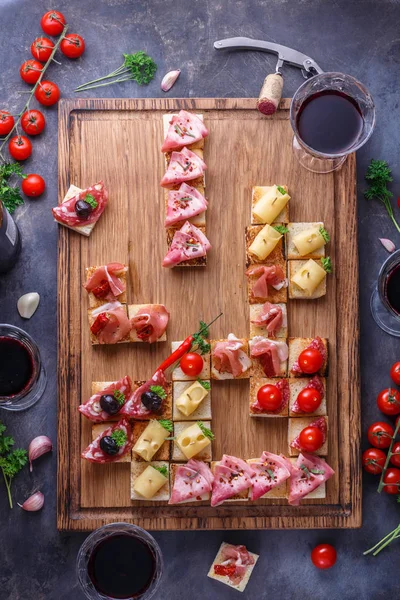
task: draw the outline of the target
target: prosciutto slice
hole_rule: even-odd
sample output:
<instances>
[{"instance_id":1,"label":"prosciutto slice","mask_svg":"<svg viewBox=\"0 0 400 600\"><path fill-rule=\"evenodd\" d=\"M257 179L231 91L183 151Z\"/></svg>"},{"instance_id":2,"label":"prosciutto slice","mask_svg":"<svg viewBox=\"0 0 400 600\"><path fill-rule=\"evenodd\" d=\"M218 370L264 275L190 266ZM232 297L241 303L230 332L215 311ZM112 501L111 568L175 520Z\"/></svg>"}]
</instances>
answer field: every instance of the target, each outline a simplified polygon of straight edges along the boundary
<instances>
[{"instance_id":1,"label":"prosciutto slice","mask_svg":"<svg viewBox=\"0 0 400 600\"><path fill-rule=\"evenodd\" d=\"M227 455L223 455L222 459L216 466L214 472L214 480L211 501L211 506L217 506L223 503L225 500L229 499L252 486L252 478L255 474L249 465L242 459Z\"/></svg>"},{"instance_id":2,"label":"prosciutto slice","mask_svg":"<svg viewBox=\"0 0 400 600\"><path fill-rule=\"evenodd\" d=\"M211 247L211 245L207 238L201 230L190 223L187 220L180 230L175 232L172 242L167 254L164 259L162 265L164 267L171 268L184 261L205 256Z\"/></svg>"},{"instance_id":3,"label":"prosciutto slice","mask_svg":"<svg viewBox=\"0 0 400 600\"><path fill-rule=\"evenodd\" d=\"M326 355L327 355L325 346L321 338L317 336L317 337L312 340L312 342L304 349L314 349L319 351L323 357L324 362L326 359ZM302 374L303 372L299 365L298 360L296 360L293 364L293 365L291 369L292 372Z\"/></svg>"},{"instance_id":4,"label":"prosciutto slice","mask_svg":"<svg viewBox=\"0 0 400 600\"><path fill-rule=\"evenodd\" d=\"M324 397L325 393L324 385L322 380L317 374L311 378L307 384L303 389L307 389L309 388L316 389L321 395L321 399L325 398ZM291 409L293 413L298 413L305 414L300 410L298 402L296 398Z\"/></svg>"},{"instance_id":5,"label":"prosciutto slice","mask_svg":"<svg viewBox=\"0 0 400 600\"><path fill-rule=\"evenodd\" d=\"M296 506L300 504L300 500L317 488L334 474L334 470L322 458L304 453L299 455L295 465L290 464L290 468L291 472L289 497L288 501L290 505Z\"/></svg>"},{"instance_id":6,"label":"prosciutto slice","mask_svg":"<svg viewBox=\"0 0 400 600\"><path fill-rule=\"evenodd\" d=\"M323 443L325 443L327 434L327 423L325 417L321 417L310 423L309 427L315 427L321 430L321 431L323 435ZM290 442L290 446L297 449L301 451L302 449L299 440L299 436L297 436L294 440Z\"/></svg>"},{"instance_id":7,"label":"prosciutto slice","mask_svg":"<svg viewBox=\"0 0 400 600\"><path fill-rule=\"evenodd\" d=\"M264 451L258 461L250 463L251 467L255 473L255 475L252 481L251 500L256 500L262 497L272 489L282 483L290 477L290 463L285 457Z\"/></svg>"},{"instance_id":8,"label":"prosciutto slice","mask_svg":"<svg viewBox=\"0 0 400 600\"><path fill-rule=\"evenodd\" d=\"M164 305L148 305L141 308L131 320L132 327L136 330L138 338L145 342L152 343L157 341L165 332L168 324L170 315Z\"/></svg>"},{"instance_id":9,"label":"prosciutto slice","mask_svg":"<svg viewBox=\"0 0 400 600\"><path fill-rule=\"evenodd\" d=\"M116 390L125 395L125 400L127 400L131 393L132 382L129 376L125 376L125 377L112 383L107 387L91 396L87 402L78 407L79 412L93 422L103 422L110 419L110 415L101 409L100 402L101 395L113 395Z\"/></svg>"},{"instance_id":10,"label":"prosciutto slice","mask_svg":"<svg viewBox=\"0 0 400 600\"><path fill-rule=\"evenodd\" d=\"M105 326L95 335L100 344L114 344L125 338L131 330L131 324L126 311L122 304L116 301L101 306L93 310L91 314L95 318L100 314L105 313L109 319Z\"/></svg>"},{"instance_id":11,"label":"prosciutto slice","mask_svg":"<svg viewBox=\"0 0 400 600\"><path fill-rule=\"evenodd\" d=\"M120 413L130 418L134 418L140 420L145 420L150 418L153 413L145 407L141 400L142 394L150 390L151 386L160 386L165 389L167 384L164 373L158 369L151 378L133 392L130 397L121 409Z\"/></svg>"},{"instance_id":12,"label":"prosciutto slice","mask_svg":"<svg viewBox=\"0 0 400 600\"><path fill-rule=\"evenodd\" d=\"M243 342L234 335L231 332L228 336L228 341L217 342L213 351L213 362L215 369L221 373L230 373L235 377L237 377L246 371L251 367L252 363L249 357L241 348L243 348Z\"/></svg>"},{"instance_id":13,"label":"prosciutto slice","mask_svg":"<svg viewBox=\"0 0 400 600\"><path fill-rule=\"evenodd\" d=\"M115 462L130 451L132 447L132 432L130 423L125 417L117 423L109 427L103 432L82 452L81 457L93 463L108 463ZM127 439L123 446L120 447L118 453L114 455L110 455L104 452L100 447L100 442L103 437L110 436L117 430L121 430L126 434Z\"/></svg>"},{"instance_id":14,"label":"prosciutto slice","mask_svg":"<svg viewBox=\"0 0 400 600\"><path fill-rule=\"evenodd\" d=\"M250 356L258 358L263 368L264 372L267 377L274 377L280 374L281 368L281 363L287 360L288 356L288 347L286 343L287 342L271 340L262 336L255 336L250 342Z\"/></svg>"},{"instance_id":15,"label":"prosciutto slice","mask_svg":"<svg viewBox=\"0 0 400 600\"><path fill-rule=\"evenodd\" d=\"M208 130L201 119L196 115L183 110L181 110L178 115L171 118L170 125L164 142L161 148L162 153L172 150L179 149L184 146L192 144L201 140L208 135Z\"/></svg>"},{"instance_id":16,"label":"prosciutto slice","mask_svg":"<svg viewBox=\"0 0 400 600\"><path fill-rule=\"evenodd\" d=\"M268 333L271 337L275 337L278 332L282 327L286 325L283 313L282 307L276 304L273 304L267 301L262 307L260 312L257 317L251 320L251 323L259 327L265 327Z\"/></svg>"},{"instance_id":17,"label":"prosciutto slice","mask_svg":"<svg viewBox=\"0 0 400 600\"><path fill-rule=\"evenodd\" d=\"M214 570L218 575L221 569L217 567L228 567L227 571L228 571L227 575L233 585L239 585L246 573L249 566L255 563L253 556L249 553L244 545L239 545L235 546L230 544L225 543L222 548L221 552L222 564L214 566ZM236 567L231 573L229 567Z\"/></svg>"},{"instance_id":18,"label":"prosciutto slice","mask_svg":"<svg viewBox=\"0 0 400 600\"><path fill-rule=\"evenodd\" d=\"M168 192L167 209L167 213L165 222L165 226L168 227L184 220L189 219L204 212L207 209L208 203L204 196L195 188L183 182L178 190L172 190Z\"/></svg>"},{"instance_id":19,"label":"prosciutto slice","mask_svg":"<svg viewBox=\"0 0 400 600\"><path fill-rule=\"evenodd\" d=\"M194 180L202 176L207 167L204 161L196 154L185 147L184 147L181 152L172 152L169 164L167 170L160 183L161 187L170 187L188 181Z\"/></svg>"},{"instance_id":20,"label":"prosciutto slice","mask_svg":"<svg viewBox=\"0 0 400 600\"><path fill-rule=\"evenodd\" d=\"M120 263L110 263L106 265L98 267L88 281L83 286L87 291L88 293L93 292L96 297L100 297L112 301L125 291L126 287L125 282L118 277L127 272L128 267ZM104 295L98 296L95 292L98 287L105 284L109 284L105 286L106 293Z\"/></svg>"},{"instance_id":21,"label":"prosciutto slice","mask_svg":"<svg viewBox=\"0 0 400 600\"><path fill-rule=\"evenodd\" d=\"M253 298L267 298L269 294L269 290L268 286L271 285L274 289L278 290L288 285L282 268L278 265L269 266L261 265L252 265L246 272L247 277L258 276L258 278L253 285L251 293Z\"/></svg>"},{"instance_id":22,"label":"prosciutto slice","mask_svg":"<svg viewBox=\"0 0 400 600\"><path fill-rule=\"evenodd\" d=\"M100 182L80 192L75 196L56 207L52 207L53 216L55 220L62 224L72 227L89 225L96 222L103 212L108 200L108 193L102 180ZM75 204L80 200L85 200L87 195L92 196L98 205L89 215L87 219L83 219L79 218L75 210Z\"/></svg>"},{"instance_id":23,"label":"prosciutto slice","mask_svg":"<svg viewBox=\"0 0 400 600\"><path fill-rule=\"evenodd\" d=\"M279 379L274 385L281 391L282 397L282 401L280 406L277 410L273 411L269 411L268 414L278 414L282 412L284 408L288 405L290 395L290 391L289 384L287 379ZM251 405L251 412L256 413L265 413L265 410L258 401L256 398L256 402Z\"/></svg>"},{"instance_id":24,"label":"prosciutto slice","mask_svg":"<svg viewBox=\"0 0 400 600\"><path fill-rule=\"evenodd\" d=\"M169 504L177 504L195 500L207 499L210 492L211 492L214 479L211 469L204 462L192 459L184 465L177 467L175 475L174 484Z\"/></svg>"}]
</instances>

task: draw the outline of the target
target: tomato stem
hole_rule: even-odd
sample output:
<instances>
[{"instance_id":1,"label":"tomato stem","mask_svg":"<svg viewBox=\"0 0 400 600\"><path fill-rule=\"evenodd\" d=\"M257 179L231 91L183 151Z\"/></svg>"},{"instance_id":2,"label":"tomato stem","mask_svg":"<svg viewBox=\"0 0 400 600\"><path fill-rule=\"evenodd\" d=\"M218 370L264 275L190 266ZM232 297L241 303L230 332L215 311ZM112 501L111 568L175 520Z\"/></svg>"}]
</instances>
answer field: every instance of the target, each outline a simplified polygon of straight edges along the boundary
<instances>
[{"instance_id":1,"label":"tomato stem","mask_svg":"<svg viewBox=\"0 0 400 600\"><path fill-rule=\"evenodd\" d=\"M394 442L400 428L400 419L399 419L392 437L385 463L382 472L377 491L380 493L385 485L384 480L383 482L392 454L392 450Z\"/></svg>"}]
</instances>

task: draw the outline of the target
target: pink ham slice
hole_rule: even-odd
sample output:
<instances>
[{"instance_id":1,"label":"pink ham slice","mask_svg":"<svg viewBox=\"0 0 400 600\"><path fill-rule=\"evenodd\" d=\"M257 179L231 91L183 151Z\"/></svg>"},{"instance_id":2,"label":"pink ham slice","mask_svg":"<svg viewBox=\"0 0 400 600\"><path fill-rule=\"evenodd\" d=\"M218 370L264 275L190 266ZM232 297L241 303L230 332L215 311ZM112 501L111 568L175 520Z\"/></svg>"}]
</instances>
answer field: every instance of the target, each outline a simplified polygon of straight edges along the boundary
<instances>
[{"instance_id":1,"label":"pink ham slice","mask_svg":"<svg viewBox=\"0 0 400 600\"><path fill-rule=\"evenodd\" d=\"M204 161L196 154L185 147L184 147L181 152L172 152L170 161L166 172L160 183L161 187L170 187L188 181L194 180L202 176L207 167Z\"/></svg>"},{"instance_id":2,"label":"pink ham slice","mask_svg":"<svg viewBox=\"0 0 400 600\"><path fill-rule=\"evenodd\" d=\"M127 272L128 267L120 263L110 263L104 266L98 267L88 281L82 286L90 293L101 284L106 281L108 282L110 289L110 293L105 297L111 301L124 292L126 288L125 282L118 277Z\"/></svg>"},{"instance_id":3,"label":"pink ham slice","mask_svg":"<svg viewBox=\"0 0 400 600\"><path fill-rule=\"evenodd\" d=\"M212 489L212 485L214 478L210 468L204 462L192 459L184 465L177 467L175 475L174 484L169 504L178 504L195 500L201 500L209 495Z\"/></svg>"},{"instance_id":4,"label":"pink ham slice","mask_svg":"<svg viewBox=\"0 0 400 600\"><path fill-rule=\"evenodd\" d=\"M96 222L103 212L108 200L108 193L102 180L100 182L84 190L72 198L52 209L54 219L60 223L72 227L89 225ZM75 210L75 205L77 201L84 200L88 194L92 196L97 203L97 207L92 211L87 219L83 220L79 218Z\"/></svg>"},{"instance_id":5,"label":"pink ham slice","mask_svg":"<svg viewBox=\"0 0 400 600\"><path fill-rule=\"evenodd\" d=\"M312 340L312 342L304 349L314 349L319 351L323 357L324 361L326 360L326 349L324 344L321 338L317 337ZM300 367L297 359L293 364L292 368L290 369L295 373L302 374L303 372Z\"/></svg>"},{"instance_id":6,"label":"pink ham slice","mask_svg":"<svg viewBox=\"0 0 400 600\"><path fill-rule=\"evenodd\" d=\"M321 378L317 375L313 376L307 384L303 389L309 389L307 388L316 389L321 395L321 399L323 399L325 394L324 384ZM291 409L293 413L305 414L300 410L298 402L296 397Z\"/></svg>"},{"instance_id":7,"label":"pink ham slice","mask_svg":"<svg viewBox=\"0 0 400 600\"><path fill-rule=\"evenodd\" d=\"M164 373L158 369L151 378L141 386L135 390L133 392L130 397L121 409L120 413L130 418L134 418L140 420L144 420L149 419L152 414L154 414L145 407L141 400L142 394L150 390L151 386L160 386L165 389L167 384Z\"/></svg>"},{"instance_id":8,"label":"pink ham slice","mask_svg":"<svg viewBox=\"0 0 400 600\"><path fill-rule=\"evenodd\" d=\"M114 344L125 338L131 330L132 326L128 318L126 310L122 304L117 301L103 305L92 311L92 317L96 318L100 313L106 313L109 317L108 323L100 330L96 336L97 339L100 344Z\"/></svg>"},{"instance_id":9,"label":"pink ham slice","mask_svg":"<svg viewBox=\"0 0 400 600\"><path fill-rule=\"evenodd\" d=\"M172 150L179 149L184 146L192 144L201 140L208 135L208 130L201 119L196 115L183 110L181 110L178 115L171 118L170 125L164 142L161 148L162 153Z\"/></svg>"},{"instance_id":10,"label":"pink ham slice","mask_svg":"<svg viewBox=\"0 0 400 600\"><path fill-rule=\"evenodd\" d=\"M242 459L227 455L223 455L222 459L216 466L214 472L214 479L211 502L212 507L222 504L225 500L229 499L252 486L252 477L254 477L254 472L248 464Z\"/></svg>"},{"instance_id":11,"label":"pink ham slice","mask_svg":"<svg viewBox=\"0 0 400 600\"><path fill-rule=\"evenodd\" d=\"M167 209L167 213L165 222L165 226L168 227L177 223L191 218L202 213L207 209L208 203L202 194L195 188L183 182L178 190L172 190L168 192Z\"/></svg>"},{"instance_id":12,"label":"pink ham slice","mask_svg":"<svg viewBox=\"0 0 400 600\"><path fill-rule=\"evenodd\" d=\"M132 326L136 331L138 336L143 342L154 343L163 335L166 330L169 320L170 315L164 305L148 305L141 308L131 320Z\"/></svg>"},{"instance_id":13,"label":"pink ham slice","mask_svg":"<svg viewBox=\"0 0 400 600\"><path fill-rule=\"evenodd\" d=\"M258 413L277 414L281 413L288 404L290 396L290 391L289 384L287 379L281 379L276 381L275 386L281 391L282 397L282 402L280 406L277 410L273 411L267 411L259 404L258 399L251 405L251 412Z\"/></svg>"},{"instance_id":14,"label":"pink ham slice","mask_svg":"<svg viewBox=\"0 0 400 600\"><path fill-rule=\"evenodd\" d=\"M299 455L295 465L290 464L291 476L290 481L289 504L295 506L300 505L300 500L317 488L331 477L335 472L322 458L304 453Z\"/></svg>"},{"instance_id":15,"label":"pink ham slice","mask_svg":"<svg viewBox=\"0 0 400 600\"><path fill-rule=\"evenodd\" d=\"M184 261L205 256L211 247L211 245L207 238L202 231L193 225L186 221L180 230L175 232L170 248L162 263L163 267L171 268Z\"/></svg>"},{"instance_id":16,"label":"pink ham slice","mask_svg":"<svg viewBox=\"0 0 400 600\"><path fill-rule=\"evenodd\" d=\"M267 301L262 307L260 313L250 322L259 327L265 327L268 333L271 337L275 337L278 332L284 324L284 319L282 307L276 304L273 304Z\"/></svg>"},{"instance_id":17,"label":"pink ham slice","mask_svg":"<svg viewBox=\"0 0 400 600\"><path fill-rule=\"evenodd\" d=\"M221 553L222 563L223 566L230 566L235 565L235 571L227 576L231 579L232 584L237 585L241 582L247 571L248 566L255 564L253 556L249 553L244 545L239 545L235 546L230 544L225 544L222 549Z\"/></svg>"},{"instance_id":18,"label":"pink ham slice","mask_svg":"<svg viewBox=\"0 0 400 600\"><path fill-rule=\"evenodd\" d=\"M309 427L315 427L321 430L321 431L323 435L323 443L325 443L327 434L327 425L325 417L321 417L310 423ZM300 436L297 436L294 440L290 442L290 446L297 449L301 451L302 449L300 444L299 439Z\"/></svg>"},{"instance_id":19,"label":"pink ham slice","mask_svg":"<svg viewBox=\"0 0 400 600\"><path fill-rule=\"evenodd\" d=\"M109 427L103 432L82 452L81 457L93 463L109 463L114 462L130 451L132 447L132 432L130 423L125 417L117 423ZM127 439L124 445L119 450L117 454L111 455L106 454L100 447L100 442L103 437L110 436L115 430L121 430L126 434Z\"/></svg>"},{"instance_id":20,"label":"pink ham slice","mask_svg":"<svg viewBox=\"0 0 400 600\"><path fill-rule=\"evenodd\" d=\"M218 342L216 344L213 351L213 362L215 369L221 373L230 373L235 377L237 377L246 371L251 367L252 363L247 354L242 350L243 346L243 342L237 338L232 334L228 334L228 341Z\"/></svg>"},{"instance_id":21,"label":"pink ham slice","mask_svg":"<svg viewBox=\"0 0 400 600\"><path fill-rule=\"evenodd\" d=\"M264 451L258 461L250 464L255 473L255 476L252 481L251 500L256 500L262 497L272 489L282 483L290 477L290 463L285 457L277 455Z\"/></svg>"},{"instance_id":22,"label":"pink ham slice","mask_svg":"<svg viewBox=\"0 0 400 600\"><path fill-rule=\"evenodd\" d=\"M253 285L251 294L253 298L267 298L269 294L268 284L278 290L287 285L287 282L283 270L279 265L273 266L254 265L247 270L246 273L247 277L258 275L258 278Z\"/></svg>"},{"instance_id":23,"label":"pink ham slice","mask_svg":"<svg viewBox=\"0 0 400 600\"><path fill-rule=\"evenodd\" d=\"M280 374L281 368L281 363L287 360L288 356L288 347L286 343L287 342L271 340L262 336L255 336L250 342L250 356L258 358L263 368L264 372L267 377L274 377Z\"/></svg>"},{"instance_id":24,"label":"pink ham slice","mask_svg":"<svg viewBox=\"0 0 400 600\"><path fill-rule=\"evenodd\" d=\"M131 380L129 376L125 376L124 378L112 383L107 387L91 396L87 402L78 407L79 412L93 422L103 422L110 419L110 415L101 409L100 402L101 395L113 395L116 390L125 395L125 400L127 400L131 393Z\"/></svg>"}]
</instances>

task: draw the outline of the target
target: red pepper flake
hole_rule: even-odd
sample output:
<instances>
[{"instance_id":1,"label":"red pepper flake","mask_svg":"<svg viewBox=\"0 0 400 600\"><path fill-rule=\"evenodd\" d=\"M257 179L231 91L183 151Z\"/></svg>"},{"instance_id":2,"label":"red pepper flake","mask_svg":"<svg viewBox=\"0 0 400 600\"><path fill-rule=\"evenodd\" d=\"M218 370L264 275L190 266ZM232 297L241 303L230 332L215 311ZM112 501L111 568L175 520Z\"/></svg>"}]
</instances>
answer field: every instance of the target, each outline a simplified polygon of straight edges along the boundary
<instances>
[{"instance_id":1,"label":"red pepper flake","mask_svg":"<svg viewBox=\"0 0 400 600\"><path fill-rule=\"evenodd\" d=\"M110 320L110 315L107 313L100 313L96 318L91 327L91 331L94 335L98 335L99 332L107 325Z\"/></svg>"}]
</instances>

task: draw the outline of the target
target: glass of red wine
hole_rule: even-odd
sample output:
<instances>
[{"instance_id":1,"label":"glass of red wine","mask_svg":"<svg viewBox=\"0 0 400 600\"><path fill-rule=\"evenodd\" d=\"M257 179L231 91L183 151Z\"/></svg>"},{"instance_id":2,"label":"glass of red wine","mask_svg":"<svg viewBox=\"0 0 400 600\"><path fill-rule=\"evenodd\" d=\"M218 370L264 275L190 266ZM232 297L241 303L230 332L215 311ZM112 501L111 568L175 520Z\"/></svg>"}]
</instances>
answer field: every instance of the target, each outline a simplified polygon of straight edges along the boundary
<instances>
[{"instance_id":1,"label":"glass of red wine","mask_svg":"<svg viewBox=\"0 0 400 600\"><path fill-rule=\"evenodd\" d=\"M23 330L15 326L7 324L0 324L0 408L13 411L21 411L33 406L43 395L47 381L46 375L38 347L32 338Z\"/></svg>"},{"instance_id":2,"label":"glass of red wine","mask_svg":"<svg viewBox=\"0 0 400 600\"><path fill-rule=\"evenodd\" d=\"M89 600L148 600L153 597L160 584L163 568L163 562L160 549L154 538L147 532L141 528L132 524L124 523L112 523L96 530L87 538L81 547L77 559L77 577L83 591Z\"/></svg>"},{"instance_id":3,"label":"glass of red wine","mask_svg":"<svg viewBox=\"0 0 400 600\"><path fill-rule=\"evenodd\" d=\"M290 122L294 132L293 147L295 155L302 166L311 171L321 173L328 173L341 167L349 154L354 152L366 143L373 131L375 124L375 106L372 98L365 86L351 76L345 74L333 72L327 72L315 76L307 80L297 91L292 100L290 111Z\"/></svg>"},{"instance_id":4,"label":"glass of red wine","mask_svg":"<svg viewBox=\"0 0 400 600\"><path fill-rule=\"evenodd\" d=\"M390 255L383 264L380 270L376 287L372 294L370 305L373 318L380 328L386 332L394 336L400 337L400 249Z\"/></svg>"}]
</instances>

